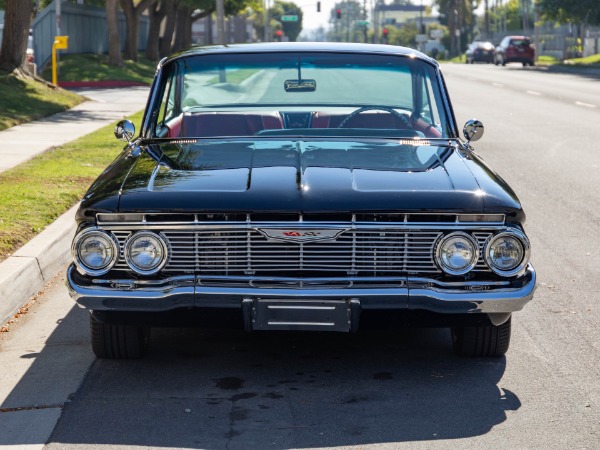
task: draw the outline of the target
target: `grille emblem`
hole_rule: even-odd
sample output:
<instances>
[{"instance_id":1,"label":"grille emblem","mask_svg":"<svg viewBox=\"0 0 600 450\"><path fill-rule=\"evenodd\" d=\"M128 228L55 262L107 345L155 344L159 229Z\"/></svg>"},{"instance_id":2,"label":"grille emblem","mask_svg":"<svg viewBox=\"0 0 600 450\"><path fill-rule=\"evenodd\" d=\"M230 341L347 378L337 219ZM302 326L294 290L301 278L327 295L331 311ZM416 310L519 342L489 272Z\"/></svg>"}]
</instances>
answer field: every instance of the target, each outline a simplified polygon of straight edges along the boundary
<instances>
[{"instance_id":1,"label":"grille emblem","mask_svg":"<svg viewBox=\"0 0 600 450\"><path fill-rule=\"evenodd\" d=\"M350 228L338 229L278 229L270 228L262 229L256 228L256 230L270 240L285 241L300 243L318 241L334 240L341 234Z\"/></svg>"}]
</instances>

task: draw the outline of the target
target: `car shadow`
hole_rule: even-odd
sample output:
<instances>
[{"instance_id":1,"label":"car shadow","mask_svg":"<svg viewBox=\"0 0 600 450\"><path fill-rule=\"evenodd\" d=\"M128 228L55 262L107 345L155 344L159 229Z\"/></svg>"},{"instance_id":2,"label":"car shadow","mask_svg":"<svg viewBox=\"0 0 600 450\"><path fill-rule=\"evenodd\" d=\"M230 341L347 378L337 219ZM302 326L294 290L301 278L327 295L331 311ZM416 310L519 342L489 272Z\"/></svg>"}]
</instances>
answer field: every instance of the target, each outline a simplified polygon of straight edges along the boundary
<instances>
[{"instance_id":1,"label":"car shadow","mask_svg":"<svg viewBox=\"0 0 600 450\"><path fill-rule=\"evenodd\" d=\"M452 354L448 329L409 329L397 332L366 331L355 335L320 333L291 333L249 334L239 331L184 329L154 329L148 355L142 360L95 360L83 384L64 406L61 417L48 443L50 448L61 448L67 444L199 448L314 448L462 438L482 435L507 419L506 411L516 410L522 405L516 395L500 384L506 366L506 358L481 359L459 358ZM30 370L14 390L36 392L35 377L56 364L56 355L47 358L44 351L39 354ZM47 350L70 329L87 329L87 321L82 322L81 310L73 310L48 339Z\"/></svg>"}]
</instances>

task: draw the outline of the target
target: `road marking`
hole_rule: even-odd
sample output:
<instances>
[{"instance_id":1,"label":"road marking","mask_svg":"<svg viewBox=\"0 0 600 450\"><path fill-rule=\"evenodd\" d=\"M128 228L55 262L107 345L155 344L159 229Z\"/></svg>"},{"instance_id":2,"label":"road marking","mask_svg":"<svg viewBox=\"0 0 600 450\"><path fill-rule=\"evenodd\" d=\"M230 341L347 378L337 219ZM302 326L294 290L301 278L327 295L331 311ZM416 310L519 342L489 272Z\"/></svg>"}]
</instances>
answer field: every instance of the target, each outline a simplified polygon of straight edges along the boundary
<instances>
[{"instance_id":1,"label":"road marking","mask_svg":"<svg viewBox=\"0 0 600 450\"><path fill-rule=\"evenodd\" d=\"M578 101L576 101L575 104L579 106L590 108L596 108L596 105L582 102Z\"/></svg>"},{"instance_id":2,"label":"road marking","mask_svg":"<svg viewBox=\"0 0 600 450\"><path fill-rule=\"evenodd\" d=\"M504 85L500 83L493 82L493 84L492 82L493 86L500 87L504 87Z\"/></svg>"},{"instance_id":3,"label":"road marking","mask_svg":"<svg viewBox=\"0 0 600 450\"><path fill-rule=\"evenodd\" d=\"M538 92L529 90L525 92L528 93L526 94L537 96L541 96L542 94Z\"/></svg>"}]
</instances>

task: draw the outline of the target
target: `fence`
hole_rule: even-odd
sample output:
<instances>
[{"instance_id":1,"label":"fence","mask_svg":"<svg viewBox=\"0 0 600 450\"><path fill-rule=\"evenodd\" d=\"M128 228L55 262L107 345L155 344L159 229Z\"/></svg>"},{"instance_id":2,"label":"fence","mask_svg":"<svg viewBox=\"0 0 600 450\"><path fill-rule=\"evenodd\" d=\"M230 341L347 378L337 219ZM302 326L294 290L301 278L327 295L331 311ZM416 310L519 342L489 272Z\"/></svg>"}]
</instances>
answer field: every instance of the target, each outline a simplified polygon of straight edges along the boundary
<instances>
[{"instance_id":1,"label":"fence","mask_svg":"<svg viewBox=\"0 0 600 450\"><path fill-rule=\"evenodd\" d=\"M62 50L61 53L73 54L82 53L94 53L99 54L108 52L108 44L106 18L105 10L101 8L61 2L61 34L69 36L69 50ZM56 32L56 6L54 1L37 15L32 25L35 59L38 68L42 68L51 58L52 46ZM138 43L138 50L143 51L146 47L149 20L147 16L141 16L140 21ZM125 16L120 12L118 16L121 48L124 49L126 30Z\"/></svg>"},{"instance_id":2,"label":"fence","mask_svg":"<svg viewBox=\"0 0 600 450\"><path fill-rule=\"evenodd\" d=\"M497 44L507 35L522 35L529 36L536 45L536 49L539 55L551 56L559 60L567 59L600 53L600 31L594 28L589 28L586 32L587 37L583 41L579 38L578 29L573 25L557 25L550 23L544 23L539 26L537 32L537 42L535 41L536 37L536 33L533 29L525 30L509 30L506 32L490 32L487 39Z\"/></svg>"}]
</instances>

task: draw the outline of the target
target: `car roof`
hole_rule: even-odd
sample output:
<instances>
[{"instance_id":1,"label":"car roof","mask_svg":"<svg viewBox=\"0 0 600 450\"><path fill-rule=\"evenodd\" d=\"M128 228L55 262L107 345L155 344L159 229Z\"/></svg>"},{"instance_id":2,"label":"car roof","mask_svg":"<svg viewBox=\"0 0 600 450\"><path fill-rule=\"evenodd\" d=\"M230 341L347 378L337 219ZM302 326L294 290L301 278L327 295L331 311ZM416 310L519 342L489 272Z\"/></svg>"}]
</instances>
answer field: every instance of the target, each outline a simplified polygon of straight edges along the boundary
<instances>
[{"instance_id":1,"label":"car roof","mask_svg":"<svg viewBox=\"0 0 600 450\"><path fill-rule=\"evenodd\" d=\"M389 45L376 44L322 42L274 42L272 43L259 43L237 44L206 46L195 46L172 55L162 60L159 64L159 67L172 60L191 56L214 54L259 53L302 52L345 53L377 54L398 55L405 56L422 60L437 67L438 64L436 60L414 49L405 47Z\"/></svg>"}]
</instances>

